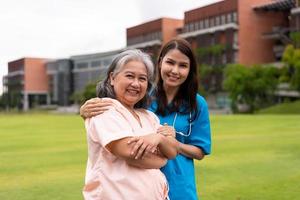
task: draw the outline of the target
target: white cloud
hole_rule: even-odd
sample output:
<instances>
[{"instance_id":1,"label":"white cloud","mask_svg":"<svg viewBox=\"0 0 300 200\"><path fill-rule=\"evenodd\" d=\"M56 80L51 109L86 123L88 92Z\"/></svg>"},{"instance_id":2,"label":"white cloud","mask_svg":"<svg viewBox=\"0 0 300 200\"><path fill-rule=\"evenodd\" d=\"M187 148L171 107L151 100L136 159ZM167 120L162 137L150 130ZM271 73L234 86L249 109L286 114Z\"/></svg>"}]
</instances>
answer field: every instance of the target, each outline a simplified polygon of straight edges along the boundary
<instances>
[{"instance_id":1,"label":"white cloud","mask_svg":"<svg viewBox=\"0 0 300 200\"><path fill-rule=\"evenodd\" d=\"M124 47L126 43L126 28L157 18L164 17L183 18L183 12L218 0L133 0L110 0L106 1L96 0L28 0L24 1L14 0L0 0L0 85L0 95L2 92L2 76L7 74L7 62L27 56L35 57L52 58L61 58L81 54L107 51Z\"/></svg>"}]
</instances>

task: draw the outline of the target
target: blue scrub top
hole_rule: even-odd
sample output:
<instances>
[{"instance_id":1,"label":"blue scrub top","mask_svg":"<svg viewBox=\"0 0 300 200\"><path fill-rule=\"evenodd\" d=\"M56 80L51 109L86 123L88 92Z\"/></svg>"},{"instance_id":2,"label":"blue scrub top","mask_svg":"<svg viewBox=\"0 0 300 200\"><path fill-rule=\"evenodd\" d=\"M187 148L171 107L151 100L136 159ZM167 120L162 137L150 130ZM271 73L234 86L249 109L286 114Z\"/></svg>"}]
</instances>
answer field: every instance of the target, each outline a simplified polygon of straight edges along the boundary
<instances>
[{"instance_id":1,"label":"blue scrub top","mask_svg":"<svg viewBox=\"0 0 300 200\"><path fill-rule=\"evenodd\" d=\"M194 164L193 159L187 157L183 155L178 154L175 159L169 160L165 166L161 170L165 175L168 181L169 187L169 194L170 200L182 200L186 199L191 200L197 200L197 193L195 179ZM193 145L201 148L206 155L210 154L211 150L211 136L209 116L207 103L203 97L198 94L196 95L198 112L196 115L196 119L192 121L191 128L191 132L189 136L184 136L176 134L176 139L182 143L187 144ZM175 112L162 116L158 115L161 125L166 123L171 126L174 124L174 127L177 132L181 132L188 135L189 131L189 126L190 114L183 114L177 113L177 117L174 123L175 116ZM157 107L157 102L153 101L149 109L154 112L156 111ZM195 112L191 114L194 116Z\"/></svg>"}]
</instances>

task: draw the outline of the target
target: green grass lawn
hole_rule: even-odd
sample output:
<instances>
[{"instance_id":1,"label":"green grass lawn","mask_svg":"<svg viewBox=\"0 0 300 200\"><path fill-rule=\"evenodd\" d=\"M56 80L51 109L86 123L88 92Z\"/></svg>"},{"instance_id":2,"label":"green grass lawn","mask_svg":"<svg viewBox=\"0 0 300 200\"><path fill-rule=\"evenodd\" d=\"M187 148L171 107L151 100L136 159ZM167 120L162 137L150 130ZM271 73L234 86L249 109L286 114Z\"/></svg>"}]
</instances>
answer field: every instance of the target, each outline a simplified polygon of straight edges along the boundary
<instances>
[{"instance_id":1,"label":"green grass lawn","mask_svg":"<svg viewBox=\"0 0 300 200\"><path fill-rule=\"evenodd\" d=\"M259 111L258 110L258 114L300 114L300 101L298 100L299 101L289 102L283 103L272 106L268 108L263 109Z\"/></svg>"},{"instance_id":2,"label":"green grass lawn","mask_svg":"<svg viewBox=\"0 0 300 200\"><path fill-rule=\"evenodd\" d=\"M211 117L213 140L213 153L202 161L196 161L197 184L201 199L206 200L288 200L300 199L300 115L220 115ZM83 185L87 154L86 149L86 138L82 120L78 116L64 115L31 114L21 115L0 115L0 200L73 200L82 199L81 190Z\"/></svg>"}]
</instances>

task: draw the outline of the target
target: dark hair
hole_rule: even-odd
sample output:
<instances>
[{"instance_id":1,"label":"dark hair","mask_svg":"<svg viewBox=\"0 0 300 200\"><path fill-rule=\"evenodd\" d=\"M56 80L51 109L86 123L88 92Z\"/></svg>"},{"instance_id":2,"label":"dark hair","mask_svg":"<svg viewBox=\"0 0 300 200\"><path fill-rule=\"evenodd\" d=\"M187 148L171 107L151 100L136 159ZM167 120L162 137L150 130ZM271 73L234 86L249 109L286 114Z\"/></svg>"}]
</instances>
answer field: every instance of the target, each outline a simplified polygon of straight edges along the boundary
<instances>
[{"instance_id":1,"label":"dark hair","mask_svg":"<svg viewBox=\"0 0 300 200\"><path fill-rule=\"evenodd\" d=\"M124 65L131 61L141 61L145 66L147 71L148 81L148 85L146 94L144 98L143 98L138 102L134 105L134 108L145 108L149 105L150 99L149 92L152 89L154 81L154 67L152 62L150 56L137 49L131 49L122 52L115 57L112 62L108 69L105 77L103 81L99 82L97 85L96 92L97 90L97 96L101 98L106 97L112 98L114 99L116 98L114 90L110 82L110 75L112 72L114 76L115 75L119 73L122 69Z\"/></svg>"},{"instance_id":2,"label":"dark hair","mask_svg":"<svg viewBox=\"0 0 300 200\"><path fill-rule=\"evenodd\" d=\"M174 38L165 44L160 51L159 56L157 62L157 79L156 100L158 105L156 113L161 115L165 115L169 112L173 112L186 113L194 111L197 111L197 106L196 97L198 89L197 68L197 63L194 54L190 45L187 41L181 38ZM165 56L169 51L174 49L178 50L189 58L190 62L190 70L187 78L184 83L181 84L176 94L171 105L168 105L166 94L163 87L163 82L160 69L161 67L162 61ZM181 105L183 105L184 109L180 108Z\"/></svg>"}]
</instances>

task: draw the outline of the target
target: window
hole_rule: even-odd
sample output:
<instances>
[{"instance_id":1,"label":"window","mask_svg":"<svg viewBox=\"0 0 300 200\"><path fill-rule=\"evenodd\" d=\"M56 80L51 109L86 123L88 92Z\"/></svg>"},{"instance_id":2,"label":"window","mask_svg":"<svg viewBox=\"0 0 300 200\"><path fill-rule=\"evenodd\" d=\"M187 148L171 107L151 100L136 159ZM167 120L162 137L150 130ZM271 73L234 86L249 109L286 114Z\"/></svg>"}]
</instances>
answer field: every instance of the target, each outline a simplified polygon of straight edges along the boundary
<instances>
[{"instance_id":1,"label":"window","mask_svg":"<svg viewBox=\"0 0 300 200\"><path fill-rule=\"evenodd\" d=\"M226 24L226 17L227 16L223 15L221 17L221 24L223 24L221 25Z\"/></svg>"},{"instance_id":2,"label":"window","mask_svg":"<svg viewBox=\"0 0 300 200\"><path fill-rule=\"evenodd\" d=\"M158 33L157 31L157 36L160 41L162 37L162 32L160 30Z\"/></svg>"},{"instance_id":3,"label":"window","mask_svg":"<svg viewBox=\"0 0 300 200\"><path fill-rule=\"evenodd\" d=\"M222 64L227 64L227 56L225 51L222 56Z\"/></svg>"},{"instance_id":4,"label":"window","mask_svg":"<svg viewBox=\"0 0 300 200\"><path fill-rule=\"evenodd\" d=\"M199 22L198 21L194 23L196 24L194 26L196 31L197 30L199 29Z\"/></svg>"},{"instance_id":5,"label":"window","mask_svg":"<svg viewBox=\"0 0 300 200\"><path fill-rule=\"evenodd\" d=\"M111 61L111 59L104 59L103 61L103 65L106 67L108 67L110 65Z\"/></svg>"},{"instance_id":6,"label":"window","mask_svg":"<svg viewBox=\"0 0 300 200\"><path fill-rule=\"evenodd\" d=\"M204 21L202 19L200 22L200 29L203 29L204 27Z\"/></svg>"},{"instance_id":7,"label":"window","mask_svg":"<svg viewBox=\"0 0 300 200\"><path fill-rule=\"evenodd\" d=\"M195 24L191 23L189 25L190 28L189 29L190 31L194 31L194 25Z\"/></svg>"},{"instance_id":8,"label":"window","mask_svg":"<svg viewBox=\"0 0 300 200\"><path fill-rule=\"evenodd\" d=\"M229 13L227 15L227 23L233 22L232 21L232 15L233 14Z\"/></svg>"},{"instance_id":9,"label":"window","mask_svg":"<svg viewBox=\"0 0 300 200\"><path fill-rule=\"evenodd\" d=\"M233 22L237 22L237 12L233 12Z\"/></svg>"},{"instance_id":10,"label":"window","mask_svg":"<svg viewBox=\"0 0 300 200\"><path fill-rule=\"evenodd\" d=\"M184 30L184 32L188 32L189 30L188 29L188 25L185 25Z\"/></svg>"},{"instance_id":11,"label":"window","mask_svg":"<svg viewBox=\"0 0 300 200\"><path fill-rule=\"evenodd\" d=\"M76 66L77 69L81 69L86 68L88 67L88 63L86 62L81 62L83 63L78 63Z\"/></svg>"},{"instance_id":12,"label":"window","mask_svg":"<svg viewBox=\"0 0 300 200\"><path fill-rule=\"evenodd\" d=\"M238 63L238 51L235 51L234 54L234 63Z\"/></svg>"},{"instance_id":13,"label":"window","mask_svg":"<svg viewBox=\"0 0 300 200\"><path fill-rule=\"evenodd\" d=\"M237 47L238 43L238 33L239 32L235 31L233 37L233 41L234 45L236 45Z\"/></svg>"},{"instance_id":14,"label":"window","mask_svg":"<svg viewBox=\"0 0 300 200\"><path fill-rule=\"evenodd\" d=\"M215 25L213 16L211 19L210 17L210 27L213 27Z\"/></svg>"},{"instance_id":15,"label":"window","mask_svg":"<svg viewBox=\"0 0 300 200\"><path fill-rule=\"evenodd\" d=\"M209 19L205 19L204 24L204 28L209 28Z\"/></svg>"},{"instance_id":16,"label":"window","mask_svg":"<svg viewBox=\"0 0 300 200\"><path fill-rule=\"evenodd\" d=\"M91 63L91 67L100 67L101 65L101 61L99 60L95 61L92 61Z\"/></svg>"},{"instance_id":17,"label":"window","mask_svg":"<svg viewBox=\"0 0 300 200\"><path fill-rule=\"evenodd\" d=\"M216 19L216 24L217 26L220 25L220 16L217 16Z\"/></svg>"}]
</instances>

